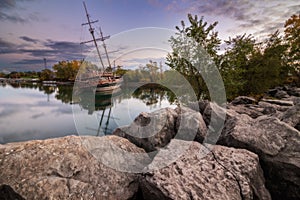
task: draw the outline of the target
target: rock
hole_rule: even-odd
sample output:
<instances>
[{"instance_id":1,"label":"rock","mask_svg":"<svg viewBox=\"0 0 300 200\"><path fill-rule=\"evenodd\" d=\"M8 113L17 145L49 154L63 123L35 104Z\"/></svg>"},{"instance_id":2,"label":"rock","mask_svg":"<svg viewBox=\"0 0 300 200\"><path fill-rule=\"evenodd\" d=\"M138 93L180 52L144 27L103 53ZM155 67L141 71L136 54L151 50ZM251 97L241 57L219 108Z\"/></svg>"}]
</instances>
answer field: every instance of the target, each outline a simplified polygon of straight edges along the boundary
<instances>
[{"instance_id":1,"label":"rock","mask_svg":"<svg viewBox=\"0 0 300 200\"><path fill-rule=\"evenodd\" d=\"M294 105L300 104L300 97L293 97L292 100Z\"/></svg>"},{"instance_id":2,"label":"rock","mask_svg":"<svg viewBox=\"0 0 300 200\"><path fill-rule=\"evenodd\" d=\"M289 96L287 92L282 90L280 90L276 92L274 96L274 97L279 99L288 98Z\"/></svg>"},{"instance_id":3,"label":"rock","mask_svg":"<svg viewBox=\"0 0 300 200\"><path fill-rule=\"evenodd\" d=\"M206 125L204 121L200 112L198 112L186 107L179 107L174 110L178 113L178 115L176 123L176 127L177 133L175 138L189 141L193 141L194 140L200 142L201 144L206 136L207 130Z\"/></svg>"},{"instance_id":4,"label":"rock","mask_svg":"<svg viewBox=\"0 0 300 200\"><path fill-rule=\"evenodd\" d=\"M300 104L296 104L298 105L293 106L283 113L282 114L279 118L279 119L300 131Z\"/></svg>"},{"instance_id":5,"label":"rock","mask_svg":"<svg viewBox=\"0 0 300 200\"><path fill-rule=\"evenodd\" d=\"M257 102L254 98L245 96L238 96L240 97L236 97L231 103L233 105L249 104L255 104Z\"/></svg>"},{"instance_id":6,"label":"rock","mask_svg":"<svg viewBox=\"0 0 300 200\"><path fill-rule=\"evenodd\" d=\"M275 115L280 106L275 105L270 103L264 102L258 102L258 106L262 109L261 113L265 115ZM288 110L288 107L287 108Z\"/></svg>"},{"instance_id":7,"label":"rock","mask_svg":"<svg viewBox=\"0 0 300 200\"><path fill-rule=\"evenodd\" d=\"M266 186L270 191L273 199L300 199L300 193L300 133L294 128L274 117L263 116L253 119L246 115L241 115L235 118L232 118L226 122L222 135L219 140L218 144L239 148L243 148L251 151L259 155L261 165L264 170L266 181Z\"/></svg>"},{"instance_id":8,"label":"rock","mask_svg":"<svg viewBox=\"0 0 300 200\"><path fill-rule=\"evenodd\" d=\"M275 104L262 101L260 101L259 103L258 101L258 106L262 108L264 110L261 112L265 113L263 112L268 112L269 109L271 112L275 112L271 114L275 114L277 111L282 112L283 112L289 109L291 107L289 106L283 106Z\"/></svg>"},{"instance_id":9,"label":"rock","mask_svg":"<svg viewBox=\"0 0 300 200\"><path fill-rule=\"evenodd\" d=\"M187 106L192 109L203 114L205 109L210 103L208 100L200 100L197 102L192 102L188 103L188 105Z\"/></svg>"},{"instance_id":10,"label":"rock","mask_svg":"<svg viewBox=\"0 0 300 200\"><path fill-rule=\"evenodd\" d=\"M205 109L203 113L203 118L207 126L209 126L209 125L212 120L216 121L220 120L224 121L225 120L227 116L226 117L227 112L226 108L221 107L215 103L213 103L211 102Z\"/></svg>"},{"instance_id":11,"label":"rock","mask_svg":"<svg viewBox=\"0 0 300 200\"><path fill-rule=\"evenodd\" d=\"M270 195L264 185L264 179L257 155L246 150L230 148L221 146L208 146L213 151L210 152L202 145L196 142L190 142L173 139L170 144L175 143L173 146L179 148L189 143L190 147L181 157L171 164L166 167L157 169L148 173L144 173L142 178L140 178L140 185L144 199L217 199L242 199L246 200L255 199L270 199ZM153 163L158 159L163 161L163 158L169 156L169 152L161 148L159 154L154 158ZM201 155L201 152L206 153Z\"/></svg>"},{"instance_id":12,"label":"rock","mask_svg":"<svg viewBox=\"0 0 300 200\"><path fill-rule=\"evenodd\" d=\"M294 105L293 101L278 100L268 99L264 99L260 100L268 103L279 105L282 106L292 106Z\"/></svg>"},{"instance_id":13,"label":"rock","mask_svg":"<svg viewBox=\"0 0 300 200\"><path fill-rule=\"evenodd\" d=\"M270 89L267 93L269 96L274 97L280 99L284 98L288 98L290 96L300 97L300 88L288 86L283 86L285 87L277 87L273 89Z\"/></svg>"},{"instance_id":14,"label":"rock","mask_svg":"<svg viewBox=\"0 0 300 200\"><path fill-rule=\"evenodd\" d=\"M294 87L290 87L289 89L288 87L287 93L292 96L299 97L300 97L300 88Z\"/></svg>"},{"instance_id":15,"label":"rock","mask_svg":"<svg viewBox=\"0 0 300 200\"><path fill-rule=\"evenodd\" d=\"M274 97L275 97L275 95L278 91L279 90L275 88L273 89L269 89L267 93L269 96Z\"/></svg>"},{"instance_id":16,"label":"rock","mask_svg":"<svg viewBox=\"0 0 300 200\"><path fill-rule=\"evenodd\" d=\"M226 109L226 107L222 107L215 103L211 102L205 109L203 114L203 118L207 126L211 125L215 125L220 124L220 128L223 128L224 121L228 119L232 118L238 115L234 110L230 109Z\"/></svg>"},{"instance_id":17,"label":"rock","mask_svg":"<svg viewBox=\"0 0 300 200\"><path fill-rule=\"evenodd\" d=\"M178 115L174 109L169 108L165 108L149 113L142 113L128 126L121 127L116 129L113 134L127 139L139 147L143 148L147 152L151 152L156 150L167 145L170 141L175 136L176 132L176 123Z\"/></svg>"},{"instance_id":18,"label":"rock","mask_svg":"<svg viewBox=\"0 0 300 200\"><path fill-rule=\"evenodd\" d=\"M90 153L82 143L86 140L92 140L96 143L101 143L104 138L111 141L116 145L121 145L127 150L138 153L146 153L141 149L136 147L125 139L114 136L104 137L95 137L89 136L82 138L75 136L69 136L63 138L51 139L40 141L34 141L6 144L0 146L0 185L8 185L17 193L27 199L124 199L128 199L134 197L138 190L138 186L137 175L117 171L101 163L94 157Z\"/></svg>"},{"instance_id":19,"label":"rock","mask_svg":"<svg viewBox=\"0 0 300 200\"><path fill-rule=\"evenodd\" d=\"M258 108L253 106L245 105L237 105L235 106L229 105L228 108L231 109L240 114L245 114L251 117L252 118L256 118L263 115L263 109Z\"/></svg>"}]
</instances>

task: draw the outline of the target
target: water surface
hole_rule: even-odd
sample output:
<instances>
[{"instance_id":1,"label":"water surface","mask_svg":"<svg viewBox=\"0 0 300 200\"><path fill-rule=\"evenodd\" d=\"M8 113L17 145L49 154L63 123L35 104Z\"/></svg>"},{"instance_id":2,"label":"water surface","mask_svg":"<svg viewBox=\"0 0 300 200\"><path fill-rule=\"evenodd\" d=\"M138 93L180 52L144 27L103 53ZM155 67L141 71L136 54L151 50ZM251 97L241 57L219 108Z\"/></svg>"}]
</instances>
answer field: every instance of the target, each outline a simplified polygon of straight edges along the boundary
<instances>
[{"instance_id":1,"label":"water surface","mask_svg":"<svg viewBox=\"0 0 300 200\"><path fill-rule=\"evenodd\" d=\"M6 84L0 84L0 143L4 143L37 139L42 139L66 136L67 135L103 135L110 134L116 127L127 125L141 112L150 112L165 107L175 107L174 99L170 92L160 88L140 88L131 93L122 90L113 96L99 94L93 95L94 98L76 99L72 99L73 86L63 86L31 84L16 84L12 85Z\"/></svg>"}]
</instances>

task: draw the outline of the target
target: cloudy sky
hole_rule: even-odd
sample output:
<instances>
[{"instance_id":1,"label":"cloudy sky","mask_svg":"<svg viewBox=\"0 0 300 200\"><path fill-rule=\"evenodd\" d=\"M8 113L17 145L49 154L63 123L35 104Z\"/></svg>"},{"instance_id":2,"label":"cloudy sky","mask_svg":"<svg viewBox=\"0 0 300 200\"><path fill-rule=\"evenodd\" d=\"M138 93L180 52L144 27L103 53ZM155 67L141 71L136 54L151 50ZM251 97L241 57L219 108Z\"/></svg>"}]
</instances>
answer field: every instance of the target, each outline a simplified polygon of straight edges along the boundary
<instances>
[{"instance_id":1,"label":"cloudy sky","mask_svg":"<svg viewBox=\"0 0 300 200\"><path fill-rule=\"evenodd\" d=\"M215 21L219 22L217 28L220 38L224 40L239 34L247 33L252 34L258 39L264 38L266 34L274 32L277 29L282 29L284 23L291 15L300 13L300 4L298 0L191 0L85 0L92 20L98 19L104 33L113 36L125 31L138 28L149 27L157 27L174 30L176 25L179 25L181 20L187 20L187 13L197 14L199 16L204 16L205 20L211 23ZM44 69L43 59L46 58L49 67L61 60L83 59L86 55L87 49L87 45L79 45L79 43L90 39L86 28L80 25L85 22L86 18L81 0L0 0L0 71L6 70L11 71L15 70L20 71ZM125 39L123 41L123 46L133 42Z\"/></svg>"}]
</instances>

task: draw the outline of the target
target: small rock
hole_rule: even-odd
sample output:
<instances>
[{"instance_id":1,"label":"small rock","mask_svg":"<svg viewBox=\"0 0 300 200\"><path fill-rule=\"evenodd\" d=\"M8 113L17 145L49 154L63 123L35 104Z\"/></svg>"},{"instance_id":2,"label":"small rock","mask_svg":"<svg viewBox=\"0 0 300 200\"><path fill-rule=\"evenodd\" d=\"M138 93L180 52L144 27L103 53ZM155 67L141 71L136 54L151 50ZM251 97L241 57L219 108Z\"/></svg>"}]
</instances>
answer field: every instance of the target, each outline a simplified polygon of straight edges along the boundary
<instances>
[{"instance_id":1,"label":"small rock","mask_svg":"<svg viewBox=\"0 0 300 200\"><path fill-rule=\"evenodd\" d=\"M268 99L264 99L260 100L268 103L279 105L282 106L292 106L294 105L293 101L278 100Z\"/></svg>"},{"instance_id":2,"label":"small rock","mask_svg":"<svg viewBox=\"0 0 300 200\"><path fill-rule=\"evenodd\" d=\"M231 109L240 114L245 114L251 117L252 118L256 118L263 115L263 110L259 108L256 108L252 106L246 105L237 105L235 106L229 105L229 107L227 108Z\"/></svg>"},{"instance_id":3,"label":"small rock","mask_svg":"<svg viewBox=\"0 0 300 200\"><path fill-rule=\"evenodd\" d=\"M240 97L236 97L231 103L233 105L249 104L255 104L257 102L254 98L245 96L238 96Z\"/></svg>"},{"instance_id":4,"label":"small rock","mask_svg":"<svg viewBox=\"0 0 300 200\"><path fill-rule=\"evenodd\" d=\"M282 90L278 90L280 91L277 91L275 95L274 96L274 97L279 99L288 98L289 96L287 92Z\"/></svg>"},{"instance_id":5,"label":"small rock","mask_svg":"<svg viewBox=\"0 0 300 200\"><path fill-rule=\"evenodd\" d=\"M279 119L300 131L299 127L300 125L300 104L296 104L298 105L293 106L283 113L282 114L279 118Z\"/></svg>"}]
</instances>

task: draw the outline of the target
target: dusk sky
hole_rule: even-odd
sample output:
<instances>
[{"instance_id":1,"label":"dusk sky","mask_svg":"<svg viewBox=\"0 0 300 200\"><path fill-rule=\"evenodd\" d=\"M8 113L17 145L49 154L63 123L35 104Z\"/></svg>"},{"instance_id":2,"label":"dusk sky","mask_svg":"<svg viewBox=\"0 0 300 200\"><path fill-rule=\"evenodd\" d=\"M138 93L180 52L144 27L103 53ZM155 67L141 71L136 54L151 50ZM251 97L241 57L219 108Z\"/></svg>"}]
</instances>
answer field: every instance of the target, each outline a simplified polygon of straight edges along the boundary
<instances>
[{"instance_id":1,"label":"dusk sky","mask_svg":"<svg viewBox=\"0 0 300 200\"><path fill-rule=\"evenodd\" d=\"M284 23L291 15L300 13L300 5L299 0L233 0L231 1L219 0L110 0L85 0L90 15L93 20L99 19L99 23L94 25L97 26L101 25L104 34L113 36L122 32L137 28L150 27L156 27L170 29L175 31L175 26L180 24L181 20L187 21L187 14L189 13L204 17L205 20L211 23L218 21L217 30L222 40L228 39L229 36L233 37L239 34L247 33L251 33L258 39L264 38L266 34L272 33L277 29L282 30ZM81 24L86 22L86 18L81 0L0 0L0 71L14 71L40 70L44 68L43 58L47 58L48 66L51 66L59 61L64 60L83 59L86 49L78 44L91 38L87 31L87 27L82 27ZM124 39L124 46L133 41Z\"/></svg>"}]
</instances>

